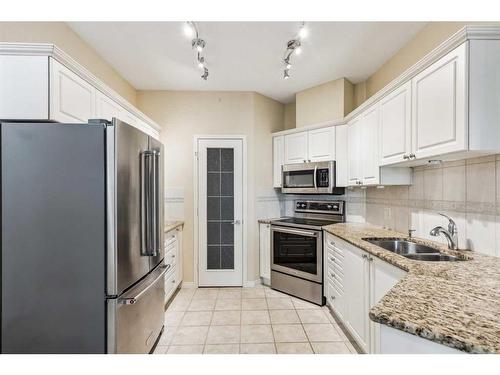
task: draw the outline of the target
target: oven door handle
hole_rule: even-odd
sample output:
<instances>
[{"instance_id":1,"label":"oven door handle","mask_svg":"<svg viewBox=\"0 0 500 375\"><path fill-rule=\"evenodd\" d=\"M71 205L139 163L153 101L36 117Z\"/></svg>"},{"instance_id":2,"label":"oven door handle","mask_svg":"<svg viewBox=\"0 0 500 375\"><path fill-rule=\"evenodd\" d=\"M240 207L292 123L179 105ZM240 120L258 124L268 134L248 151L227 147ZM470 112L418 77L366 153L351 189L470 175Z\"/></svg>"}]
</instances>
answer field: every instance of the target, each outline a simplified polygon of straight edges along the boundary
<instances>
[{"instance_id":1,"label":"oven door handle","mask_svg":"<svg viewBox=\"0 0 500 375\"><path fill-rule=\"evenodd\" d=\"M318 232L310 231L306 231L302 230L285 228L281 227L279 229L275 227L273 230L275 232L280 232L292 234L303 235L311 237L318 237Z\"/></svg>"}]
</instances>

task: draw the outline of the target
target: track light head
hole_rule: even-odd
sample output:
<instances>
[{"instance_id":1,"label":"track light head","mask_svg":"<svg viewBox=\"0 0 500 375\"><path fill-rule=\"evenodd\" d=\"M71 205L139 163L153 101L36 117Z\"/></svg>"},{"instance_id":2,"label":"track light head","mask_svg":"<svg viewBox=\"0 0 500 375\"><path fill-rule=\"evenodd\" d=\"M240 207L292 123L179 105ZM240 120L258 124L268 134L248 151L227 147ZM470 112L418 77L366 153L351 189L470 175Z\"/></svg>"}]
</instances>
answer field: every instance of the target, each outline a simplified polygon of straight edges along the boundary
<instances>
[{"instance_id":1,"label":"track light head","mask_svg":"<svg viewBox=\"0 0 500 375\"><path fill-rule=\"evenodd\" d=\"M209 73L208 69L205 66L204 68L204 72L202 76L201 77L202 79L207 80Z\"/></svg>"},{"instance_id":2,"label":"track light head","mask_svg":"<svg viewBox=\"0 0 500 375\"><path fill-rule=\"evenodd\" d=\"M205 47L206 43L203 39L197 38L196 38L192 40L192 48L196 49L198 53L199 52L202 52Z\"/></svg>"}]
</instances>

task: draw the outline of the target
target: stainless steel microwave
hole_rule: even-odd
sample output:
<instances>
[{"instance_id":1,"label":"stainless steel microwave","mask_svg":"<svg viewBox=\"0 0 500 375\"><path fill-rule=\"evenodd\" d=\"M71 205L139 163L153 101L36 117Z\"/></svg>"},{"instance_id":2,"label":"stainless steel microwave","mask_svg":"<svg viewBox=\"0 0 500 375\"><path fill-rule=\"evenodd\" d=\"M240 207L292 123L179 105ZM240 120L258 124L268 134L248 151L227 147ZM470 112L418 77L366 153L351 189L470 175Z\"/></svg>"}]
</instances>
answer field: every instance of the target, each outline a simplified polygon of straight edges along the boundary
<instances>
[{"instance_id":1,"label":"stainless steel microwave","mask_svg":"<svg viewBox=\"0 0 500 375\"><path fill-rule=\"evenodd\" d=\"M282 193L293 194L334 194L341 195L345 193L344 187L336 187L336 161L325 161L323 162L317 162L290 164L283 165L282 170Z\"/></svg>"}]
</instances>

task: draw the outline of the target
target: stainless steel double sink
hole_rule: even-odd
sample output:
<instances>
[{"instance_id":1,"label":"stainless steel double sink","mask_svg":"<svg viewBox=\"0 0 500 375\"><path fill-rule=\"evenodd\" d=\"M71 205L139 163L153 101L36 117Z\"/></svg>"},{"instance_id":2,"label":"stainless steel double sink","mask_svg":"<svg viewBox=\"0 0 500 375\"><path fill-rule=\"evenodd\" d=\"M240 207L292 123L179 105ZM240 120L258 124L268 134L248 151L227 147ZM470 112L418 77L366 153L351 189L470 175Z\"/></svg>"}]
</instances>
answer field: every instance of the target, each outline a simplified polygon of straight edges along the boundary
<instances>
[{"instance_id":1,"label":"stainless steel double sink","mask_svg":"<svg viewBox=\"0 0 500 375\"><path fill-rule=\"evenodd\" d=\"M441 254L439 250L432 247L403 239L373 238L363 238L363 240L389 251L403 256L409 259L424 261L459 261L457 257L445 254Z\"/></svg>"}]
</instances>

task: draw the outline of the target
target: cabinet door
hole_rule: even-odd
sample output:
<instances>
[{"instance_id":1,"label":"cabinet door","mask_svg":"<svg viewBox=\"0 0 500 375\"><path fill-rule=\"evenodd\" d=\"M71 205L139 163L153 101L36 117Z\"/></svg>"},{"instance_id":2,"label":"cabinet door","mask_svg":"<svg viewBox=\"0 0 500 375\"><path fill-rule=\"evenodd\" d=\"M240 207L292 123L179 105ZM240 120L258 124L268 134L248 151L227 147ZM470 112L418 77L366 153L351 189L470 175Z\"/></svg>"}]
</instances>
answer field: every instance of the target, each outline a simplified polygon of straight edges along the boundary
<instances>
[{"instance_id":1,"label":"cabinet door","mask_svg":"<svg viewBox=\"0 0 500 375\"><path fill-rule=\"evenodd\" d=\"M412 139L413 152L417 158L429 157L467 149L467 110L466 105L467 97L466 93L467 53L468 43L464 43L413 78L412 83L412 126L413 130Z\"/></svg>"},{"instance_id":2,"label":"cabinet door","mask_svg":"<svg viewBox=\"0 0 500 375\"><path fill-rule=\"evenodd\" d=\"M348 181L348 125L341 125L335 127L335 140L336 144L335 149L336 171L336 186L341 187L349 186Z\"/></svg>"},{"instance_id":3,"label":"cabinet door","mask_svg":"<svg viewBox=\"0 0 500 375\"><path fill-rule=\"evenodd\" d=\"M406 272L396 267L373 256L369 256L370 264L370 302L369 307L370 309L378 303L396 284L400 280L406 275ZM371 348L371 353L380 353L380 324L370 320Z\"/></svg>"},{"instance_id":4,"label":"cabinet door","mask_svg":"<svg viewBox=\"0 0 500 375\"><path fill-rule=\"evenodd\" d=\"M176 272L177 284L181 283L183 279L183 235L182 228L177 228L178 236L177 235L178 249L177 261Z\"/></svg>"},{"instance_id":5,"label":"cabinet door","mask_svg":"<svg viewBox=\"0 0 500 375\"><path fill-rule=\"evenodd\" d=\"M48 108L49 104L49 80L48 73L49 69L47 56L24 56L4 55L0 57L0 119L21 120L31 119L34 120L49 120Z\"/></svg>"},{"instance_id":6,"label":"cabinet door","mask_svg":"<svg viewBox=\"0 0 500 375\"><path fill-rule=\"evenodd\" d=\"M361 136L358 136L358 140L361 145L359 155L361 159L361 174L363 185L374 185L379 184L380 177L379 166L379 149L378 145L379 127L379 109L378 105L376 105L369 109L363 114L363 118L360 124Z\"/></svg>"},{"instance_id":7,"label":"cabinet door","mask_svg":"<svg viewBox=\"0 0 500 375\"><path fill-rule=\"evenodd\" d=\"M273 138L273 187L278 188L282 187L282 166L284 163L284 136L277 136Z\"/></svg>"},{"instance_id":8,"label":"cabinet door","mask_svg":"<svg viewBox=\"0 0 500 375\"><path fill-rule=\"evenodd\" d=\"M300 163L307 162L308 158L308 136L307 132L303 132L299 133L296 133L285 136L285 164L296 163Z\"/></svg>"},{"instance_id":9,"label":"cabinet door","mask_svg":"<svg viewBox=\"0 0 500 375\"><path fill-rule=\"evenodd\" d=\"M380 165L388 165L404 161L407 156L411 153L411 82L409 82L391 93L381 100L380 107Z\"/></svg>"},{"instance_id":10,"label":"cabinet door","mask_svg":"<svg viewBox=\"0 0 500 375\"><path fill-rule=\"evenodd\" d=\"M335 127L331 126L333 127L324 128L308 131L308 161L326 161L335 160Z\"/></svg>"},{"instance_id":11,"label":"cabinet door","mask_svg":"<svg viewBox=\"0 0 500 375\"><path fill-rule=\"evenodd\" d=\"M360 134L359 130L360 126L360 118L356 118L349 123L347 133L348 131L348 186L357 186L361 178L360 173Z\"/></svg>"},{"instance_id":12,"label":"cabinet door","mask_svg":"<svg viewBox=\"0 0 500 375\"><path fill-rule=\"evenodd\" d=\"M95 108L95 99L96 91L94 87L67 68L52 58L50 60L50 119L60 122L73 123L87 122L88 120L96 117Z\"/></svg>"},{"instance_id":13,"label":"cabinet door","mask_svg":"<svg viewBox=\"0 0 500 375\"><path fill-rule=\"evenodd\" d=\"M344 259L345 279L344 287L346 302L346 309L345 320L346 326L354 337L361 348L368 353L370 344L369 335L369 264L367 254L360 249L353 246L347 246Z\"/></svg>"},{"instance_id":14,"label":"cabinet door","mask_svg":"<svg viewBox=\"0 0 500 375\"><path fill-rule=\"evenodd\" d=\"M96 91L96 118L103 119L107 119L105 120L111 121L113 117L119 118L121 113L121 106L117 104L117 103L107 96L99 91Z\"/></svg>"},{"instance_id":15,"label":"cabinet door","mask_svg":"<svg viewBox=\"0 0 500 375\"><path fill-rule=\"evenodd\" d=\"M260 277L265 279L270 280L270 243L271 239L270 234L270 224L264 223L259 223L259 234L260 266Z\"/></svg>"}]
</instances>

